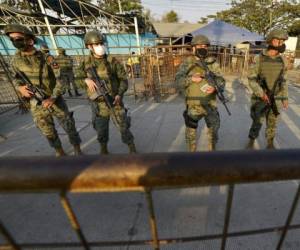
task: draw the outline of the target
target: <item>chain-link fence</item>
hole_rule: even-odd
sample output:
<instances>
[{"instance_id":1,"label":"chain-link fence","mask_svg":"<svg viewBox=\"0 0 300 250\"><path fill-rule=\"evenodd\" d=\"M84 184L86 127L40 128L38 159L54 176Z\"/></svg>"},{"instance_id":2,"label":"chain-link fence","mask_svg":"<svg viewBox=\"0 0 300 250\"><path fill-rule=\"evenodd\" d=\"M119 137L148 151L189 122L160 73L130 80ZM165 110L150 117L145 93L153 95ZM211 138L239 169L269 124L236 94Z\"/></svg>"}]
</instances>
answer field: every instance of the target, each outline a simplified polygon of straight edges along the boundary
<instances>
[{"instance_id":1,"label":"chain-link fence","mask_svg":"<svg viewBox=\"0 0 300 250\"><path fill-rule=\"evenodd\" d=\"M20 97L19 97L14 85L12 81L12 72L11 72L9 67L10 63L10 59L11 58L7 57L6 58L1 55L0 56L0 86L0 114L12 109L13 108L22 104Z\"/></svg>"}]
</instances>

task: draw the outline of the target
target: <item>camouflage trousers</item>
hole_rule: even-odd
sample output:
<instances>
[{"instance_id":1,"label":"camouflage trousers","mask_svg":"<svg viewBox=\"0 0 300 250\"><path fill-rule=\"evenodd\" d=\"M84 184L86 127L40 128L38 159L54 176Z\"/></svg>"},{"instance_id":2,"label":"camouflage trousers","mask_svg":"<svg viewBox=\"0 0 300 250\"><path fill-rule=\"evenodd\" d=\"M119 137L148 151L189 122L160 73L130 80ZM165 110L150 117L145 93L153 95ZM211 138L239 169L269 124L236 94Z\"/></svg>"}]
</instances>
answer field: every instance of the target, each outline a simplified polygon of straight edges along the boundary
<instances>
[{"instance_id":1,"label":"camouflage trousers","mask_svg":"<svg viewBox=\"0 0 300 250\"><path fill-rule=\"evenodd\" d=\"M98 141L102 144L106 144L109 139L109 124L110 116L112 116L112 112L103 101L91 101L92 113L93 117L92 122L94 128L97 132ZM114 123L116 123L119 128L121 135L122 142L126 144L130 144L134 142L134 138L130 130L130 117L127 116L127 112L124 107L120 105L116 105L114 108L114 113L116 116L116 120L112 117Z\"/></svg>"},{"instance_id":2,"label":"camouflage trousers","mask_svg":"<svg viewBox=\"0 0 300 250\"><path fill-rule=\"evenodd\" d=\"M69 70L71 71L66 71L62 72L60 78L61 76L61 82L63 86L64 86L67 91L71 90L71 84L72 86L74 90L74 91L78 89L76 84L75 82L74 75L73 71Z\"/></svg>"},{"instance_id":3,"label":"camouflage trousers","mask_svg":"<svg viewBox=\"0 0 300 250\"><path fill-rule=\"evenodd\" d=\"M256 139L259 135L260 130L264 121L265 119L266 121L266 125L265 136L267 140L271 140L275 138L276 130L279 117L280 116L275 116L271 109L266 109L266 106L264 102L259 100L255 100L257 101L252 101L250 115L252 119L252 123L251 127L249 131L249 138L252 139ZM276 102L278 109L279 109L281 105L281 104L280 100Z\"/></svg>"},{"instance_id":4,"label":"camouflage trousers","mask_svg":"<svg viewBox=\"0 0 300 250\"><path fill-rule=\"evenodd\" d=\"M218 111L216 107L209 105L193 105L193 106L187 108L187 115L195 121L198 122L204 117L208 131L208 141L213 144L217 143L218 139L218 131L220 127L220 119ZM185 137L186 137L186 141L189 151L196 151L197 139L197 128L193 128L186 126Z\"/></svg>"},{"instance_id":5,"label":"camouflage trousers","mask_svg":"<svg viewBox=\"0 0 300 250\"><path fill-rule=\"evenodd\" d=\"M81 140L75 126L75 122L73 116L68 110L68 108L63 98L59 97L56 101L54 105L49 109L44 108L40 105L35 104L34 100L31 101L31 112L35 123L42 133L47 139L51 147L58 148L62 146L56 129L53 117L56 117L60 124L68 135L70 143L74 145L80 144Z\"/></svg>"}]
</instances>

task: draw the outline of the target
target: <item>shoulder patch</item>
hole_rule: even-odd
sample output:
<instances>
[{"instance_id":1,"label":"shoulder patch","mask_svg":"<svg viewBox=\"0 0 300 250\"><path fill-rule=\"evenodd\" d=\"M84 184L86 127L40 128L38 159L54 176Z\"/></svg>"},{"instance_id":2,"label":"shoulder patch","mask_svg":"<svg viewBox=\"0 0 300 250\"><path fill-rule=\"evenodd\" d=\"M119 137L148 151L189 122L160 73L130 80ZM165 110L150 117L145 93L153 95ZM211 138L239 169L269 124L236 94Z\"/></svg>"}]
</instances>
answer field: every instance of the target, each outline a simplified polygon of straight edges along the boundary
<instances>
[{"instance_id":1,"label":"shoulder patch","mask_svg":"<svg viewBox=\"0 0 300 250\"><path fill-rule=\"evenodd\" d=\"M46 58L46 61L48 65L55 69L58 69L59 67L58 63L56 62L54 57L52 55L48 55Z\"/></svg>"}]
</instances>

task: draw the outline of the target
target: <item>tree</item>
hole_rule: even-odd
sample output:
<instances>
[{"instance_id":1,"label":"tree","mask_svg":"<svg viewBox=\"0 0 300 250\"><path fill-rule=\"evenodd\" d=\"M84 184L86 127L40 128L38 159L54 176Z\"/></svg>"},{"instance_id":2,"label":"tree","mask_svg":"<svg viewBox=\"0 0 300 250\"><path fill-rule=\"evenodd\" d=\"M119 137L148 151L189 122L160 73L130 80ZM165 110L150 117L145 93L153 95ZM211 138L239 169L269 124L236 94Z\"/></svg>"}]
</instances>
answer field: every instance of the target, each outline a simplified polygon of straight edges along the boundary
<instances>
[{"instance_id":1,"label":"tree","mask_svg":"<svg viewBox=\"0 0 300 250\"><path fill-rule=\"evenodd\" d=\"M293 32L295 32L296 27L300 27L296 24L300 21L300 3L296 0L275 1L269 0L233 0L231 3L232 8L217 13L214 18L242 27L254 32L265 35L271 29L275 27L282 28L289 30L292 28Z\"/></svg>"},{"instance_id":2,"label":"tree","mask_svg":"<svg viewBox=\"0 0 300 250\"><path fill-rule=\"evenodd\" d=\"M300 20L296 21L292 22L294 23L289 27L289 35L292 36L300 36Z\"/></svg>"},{"instance_id":3,"label":"tree","mask_svg":"<svg viewBox=\"0 0 300 250\"><path fill-rule=\"evenodd\" d=\"M132 1L126 0L102 0L98 1L98 6L102 8L102 9L114 14L118 13L120 12L119 3L120 1L122 11L125 12L132 11L134 10L140 13L142 13L143 7L141 4L141 0L130 0Z\"/></svg>"},{"instance_id":4,"label":"tree","mask_svg":"<svg viewBox=\"0 0 300 250\"><path fill-rule=\"evenodd\" d=\"M179 17L177 13L175 11L171 10L171 11L167 13L162 17L162 21L165 22L167 22L174 23L179 21Z\"/></svg>"}]
</instances>

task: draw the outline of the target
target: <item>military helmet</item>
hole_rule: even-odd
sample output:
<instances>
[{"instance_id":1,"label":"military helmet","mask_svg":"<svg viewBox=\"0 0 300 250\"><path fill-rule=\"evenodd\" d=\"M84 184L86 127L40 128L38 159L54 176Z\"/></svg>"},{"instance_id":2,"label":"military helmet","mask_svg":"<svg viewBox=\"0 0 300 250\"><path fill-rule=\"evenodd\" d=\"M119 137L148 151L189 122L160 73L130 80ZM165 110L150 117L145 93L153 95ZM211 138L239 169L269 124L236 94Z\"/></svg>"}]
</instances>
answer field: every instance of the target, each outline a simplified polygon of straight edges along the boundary
<instances>
[{"instance_id":1,"label":"military helmet","mask_svg":"<svg viewBox=\"0 0 300 250\"><path fill-rule=\"evenodd\" d=\"M90 44L104 43L102 42L104 42L104 38L101 33L97 30L94 30L87 32L84 37L84 42L86 46Z\"/></svg>"},{"instance_id":2,"label":"military helmet","mask_svg":"<svg viewBox=\"0 0 300 250\"><path fill-rule=\"evenodd\" d=\"M25 26L18 24L17 24L13 23L15 24L10 24L6 25L6 26L4 30L6 35L9 36L10 33L21 33L32 38L36 41L36 38L33 32Z\"/></svg>"},{"instance_id":3,"label":"military helmet","mask_svg":"<svg viewBox=\"0 0 300 250\"><path fill-rule=\"evenodd\" d=\"M197 35L195 36L194 36L191 42L192 45L202 45L200 44L210 45L210 41L209 40L206 36L202 35Z\"/></svg>"},{"instance_id":4,"label":"military helmet","mask_svg":"<svg viewBox=\"0 0 300 250\"><path fill-rule=\"evenodd\" d=\"M266 37L266 42L269 43L274 39L276 38L282 40L286 40L288 39L288 35L286 31L281 29L274 29L270 31Z\"/></svg>"},{"instance_id":5,"label":"military helmet","mask_svg":"<svg viewBox=\"0 0 300 250\"><path fill-rule=\"evenodd\" d=\"M64 48L60 47L57 48L57 49L59 53L64 53L66 50Z\"/></svg>"}]
</instances>

